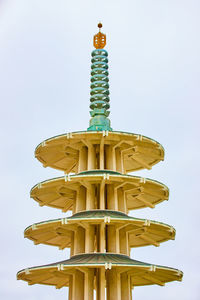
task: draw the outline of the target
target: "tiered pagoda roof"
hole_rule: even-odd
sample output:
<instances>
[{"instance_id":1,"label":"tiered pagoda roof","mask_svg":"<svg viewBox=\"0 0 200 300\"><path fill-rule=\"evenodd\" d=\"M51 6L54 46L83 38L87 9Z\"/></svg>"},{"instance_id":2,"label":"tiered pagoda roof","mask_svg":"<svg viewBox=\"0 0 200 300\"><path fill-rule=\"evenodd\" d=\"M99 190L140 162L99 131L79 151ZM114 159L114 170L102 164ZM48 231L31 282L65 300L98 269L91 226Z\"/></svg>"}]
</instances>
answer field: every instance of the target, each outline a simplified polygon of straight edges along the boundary
<instances>
[{"instance_id":1,"label":"tiered pagoda roof","mask_svg":"<svg viewBox=\"0 0 200 300\"><path fill-rule=\"evenodd\" d=\"M106 44L106 36L101 31L102 24L98 24L99 32L94 37L94 45L96 49L92 53L90 113L91 117L89 127L86 131L74 132L60 135L46 140L39 144L35 151L35 156L45 167L49 167L64 171L64 176L40 182L31 189L31 197L41 205L60 209L64 212L72 211L72 216L35 223L25 229L24 236L36 244L44 244L57 247L62 250L70 247L70 259L46 265L27 268L18 272L17 278L26 281L30 285L37 284L52 285L58 288L69 287L68 300L132 300L132 287L156 284L162 286L171 281L181 281L183 273L179 270L163 266L138 261L129 257L131 248L153 245L157 247L164 242L175 239L175 230L172 226L160 222L128 216L129 211L147 207L152 208L169 198L169 190L165 185L157 181L137 176L129 175L127 173L143 169L150 169L156 164L164 160L164 148L157 142L142 135L124 132L113 131L109 118L110 99L109 94L108 61L108 52L103 49Z\"/></svg>"}]
</instances>

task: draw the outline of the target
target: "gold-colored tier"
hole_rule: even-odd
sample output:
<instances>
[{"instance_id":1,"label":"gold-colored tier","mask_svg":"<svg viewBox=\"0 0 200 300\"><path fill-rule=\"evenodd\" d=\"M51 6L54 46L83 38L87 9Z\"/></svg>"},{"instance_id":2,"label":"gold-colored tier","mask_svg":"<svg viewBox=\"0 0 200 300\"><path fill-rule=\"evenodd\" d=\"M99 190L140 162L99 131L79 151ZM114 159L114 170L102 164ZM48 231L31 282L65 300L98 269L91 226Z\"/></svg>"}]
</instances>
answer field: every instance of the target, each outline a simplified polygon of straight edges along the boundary
<instances>
[{"instance_id":1,"label":"gold-colored tier","mask_svg":"<svg viewBox=\"0 0 200 300\"><path fill-rule=\"evenodd\" d=\"M78 194L77 194L80 187L84 187L86 191L91 187L93 187L94 194L93 195L94 200L92 206L92 207L86 209L96 209L101 208L98 203L101 196L101 186L113 186L114 197L116 197L116 202L118 202L118 207L116 210L120 211L121 199L125 199L126 203L127 211L147 207L154 208L156 204L168 199L169 195L169 190L165 185L157 181L140 177L120 174L120 173L103 170L93 171L83 172L75 175L59 177L60 178L51 179L40 183L33 187L31 191L31 197L38 202L40 206L50 206L56 208L62 209L63 213L69 210L76 212L73 208L75 202ZM106 208L113 209L108 202ZM81 209L85 210L87 205Z\"/></svg>"},{"instance_id":2,"label":"gold-colored tier","mask_svg":"<svg viewBox=\"0 0 200 300\"><path fill-rule=\"evenodd\" d=\"M164 159L164 149L159 143L151 139L141 135L129 133L110 131L97 132L89 131L84 131L80 132L76 132L60 135L46 140L37 146L35 153L36 158L42 163L44 167L50 167L61 170L67 173L73 172L77 173L84 170L80 170L79 162L81 153L81 149L85 148L87 160L85 170L98 169L108 169L122 173L126 173L142 169L151 169L151 167ZM112 159L106 160L101 159L105 154L106 151L111 152ZM93 152L96 159L93 165L88 153Z\"/></svg>"},{"instance_id":3,"label":"gold-colored tier","mask_svg":"<svg viewBox=\"0 0 200 300\"><path fill-rule=\"evenodd\" d=\"M105 285L110 276L115 282L115 275L118 279L118 291L121 295L121 287L123 283L123 276L125 276L125 282L129 283L131 288L135 286L140 286L156 284L162 286L166 283L174 280L181 281L183 275L181 271L163 266L153 265L134 260L125 255L106 253L94 253L90 254L76 255L67 260L47 265L29 268L23 270L18 272L17 277L19 279L27 281L29 285L37 284L52 285L58 288L69 286L72 276L76 280L82 279L83 283L79 285L80 289L87 283L87 288L89 283L89 287L86 292L93 291L97 282L98 272L100 269L106 274L102 274L107 278ZM85 282L88 281L88 277L90 278L89 282ZM82 292L84 295L84 288ZM72 299L78 299L77 297Z\"/></svg>"},{"instance_id":4,"label":"gold-colored tier","mask_svg":"<svg viewBox=\"0 0 200 300\"><path fill-rule=\"evenodd\" d=\"M175 239L175 228L166 224L149 220L135 218L128 215L128 211L147 207L152 208L169 197L169 190L164 184L150 179L128 175L127 173L143 169L151 170L152 166L164 160L164 149L159 143L147 137L132 133L112 131L109 118L109 88L107 51L101 49L106 45L106 36L100 32L102 24L98 23L99 33L93 37L96 50L92 52L90 113L91 117L88 131L83 131L68 133L50 138L38 145L35 151L35 156L44 166L64 171L65 176L44 181L34 186L31 191L31 197L41 205L60 209L64 212L72 210L72 216L33 224L25 229L24 235L36 244L44 244L58 247L61 249L70 248L70 258L59 262L25 269L17 272L17 279L24 280L30 285L36 284L51 285L57 288L68 287L68 300L93 300L95 294L97 300L132 300L132 287L156 284L162 286L169 282L182 280L183 273L176 269L137 261L130 258L131 248L153 245L158 247L162 242ZM105 130L103 131L90 131L90 130Z\"/></svg>"},{"instance_id":5,"label":"gold-colored tier","mask_svg":"<svg viewBox=\"0 0 200 300\"><path fill-rule=\"evenodd\" d=\"M128 234L128 248L147 246L150 245L159 246L161 243L171 239L175 240L175 229L171 226L159 222L141 219L131 217L123 213L107 210L93 210L91 211L86 211L75 214L71 217L47 221L34 224L26 228L24 234L25 237L30 239L36 244L45 244L59 247L59 249L69 248L73 246L74 239L73 234L77 234L78 227L83 227L84 231L90 224L95 233L93 243L96 244L98 232L99 232L98 226L104 223L108 226L114 226L115 230L119 230L119 239L122 234ZM94 245L92 249L96 249ZM121 253L119 247L119 252Z\"/></svg>"}]
</instances>

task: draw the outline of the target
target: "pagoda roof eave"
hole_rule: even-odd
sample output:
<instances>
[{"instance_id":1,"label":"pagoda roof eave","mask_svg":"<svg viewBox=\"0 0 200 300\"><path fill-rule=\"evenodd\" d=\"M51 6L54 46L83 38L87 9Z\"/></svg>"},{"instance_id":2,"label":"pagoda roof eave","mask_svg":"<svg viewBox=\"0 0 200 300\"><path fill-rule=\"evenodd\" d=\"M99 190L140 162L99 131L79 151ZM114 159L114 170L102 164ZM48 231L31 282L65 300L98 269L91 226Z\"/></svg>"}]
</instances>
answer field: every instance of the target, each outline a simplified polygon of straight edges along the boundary
<instances>
[{"instance_id":1,"label":"pagoda roof eave","mask_svg":"<svg viewBox=\"0 0 200 300\"><path fill-rule=\"evenodd\" d=\"M128 271L132 281L132 285L134 286L155 284L155 276L157 278L162 277L156 281L162 283L158 285L163 285L167 282L174 281L174 280L181 281L182 279L183 273L179 270L168 267L146 263L131 259L127 256L122 254L104 253L90 253L88 254L80 254L72 256L70 259L43 266L38 266L29 268L22 270L17 273L17 279L21 279L29 282L29 284L34 284L36 283L54 285L59 285L59 281L62 274L67 280L67 276L71 275L73 271L77 268L81 271L81 268L99 268L103 267L108 270L113 268L117 268L118 272L122 273ZM140 270L145 272L142 273L138 272L135 272ZM48 284L49 276L52 278ZM36 278L40 278L37 281ZM137 277L135 280L135 276Z\"/></svg>"},{"instance_id":2,"label":"pagoda roof eave","mask_svg":"<svg viewBox=\"0 0 200 300\"><path fill-rule=\"evenodd\" d=\"M35 157L42 163L44 167L50 167L67 172L68 173L73 172L77 173L78 152L81 147L87 145L87 141L94 144L100 144L103 136L105 144L115 146L123 152L123 156L125 173L143 169L151 169L156 164L164 160L164 148L156 141L145 136L138 134L116 131L78 131L60 135L47 139L38 145L35 150Z\"/></svg>"},{"instance_id":3,"label":"pagoda roof eave","mask_svg":"<svg viewBox=\"0 0 200 300\"><path fill-rule=\"evenodd\" d=\"M141 219L128 216L125 214L120 212L108 210L93 210L89 211L84 211L76 214L71 217L52 220L36 223L26 228L24 232L24 236L32 241L36 244L44 244L59 247L60 250L71 246L71 232L77 230L78 226L84 227L86 224L91 225L97 225L101 223L115 225L119 231L122 227L127 232L129 232L129 244L131 248L142 247L152 245L158 247L160 244L169 240L174 240L176 231L172 226L159 222L145 219Z\"/></svg>"},{"instance_id":4,"label":"pagoda roof eave","mask_svg":"<svg viewBox=\"0 0 200 300\"><path fill-rule=\"evenodd\" d=\"M58 139L62 137L65 138L70 136L71 135L86 134L90 135L95 134L102 135L106 135L107 132L103 131L89 131L79 130L81 131L76 131L68 133L66 133L54 136L47 139L46 139L42 142L36 146L35 151L41 146L43 146L44 143L47 143L51 141L52 140ZM126 132L122 131L118 131L114 130L116 131L108 131L109 134L121 134L129 136L134 136L139 139L140 138L151 141L154 143L159 145L162 149L164 152L164 149L162 145L160 143L153 139L143 135L134 133Z\"/></svg>"},{"instance_id":5,"label":"pagoda roof eave","mask_svg":"<svg viewBox=\"0 0 200 300\"><path fill-rule=\"evenodd\" d=\"M147 207L154 208L158 204L163 201L168 200L169 194L169 190L167 186L155 180L138 176L127 175L114 172L108 170L105 173L104 170L94 170L92 171L84 172L73 175L68 175L47 180L44 181L37 184L32 188L30 193L32 198L38 202L41 206L45 205L61 209L65 212L65 211L70 210L75 200L75 193L80 186L84 184L84 180L92 184L100 184L104 180L106 184L114 184L114 187L118 188L122 184L124 192L127 190L126 196L127 198L127 206L128 210L132 210ZM58 191L62 190L64 188L66 196L65 198L68 202L66 210L65 206L65 201L63 197L63 193L59 194ZM137 196L142 192L143 194L143 199L137 199ZM51 198L47 197L46 192L48 191L49 196L51 193Z\"/></svg>"}]
</instances>

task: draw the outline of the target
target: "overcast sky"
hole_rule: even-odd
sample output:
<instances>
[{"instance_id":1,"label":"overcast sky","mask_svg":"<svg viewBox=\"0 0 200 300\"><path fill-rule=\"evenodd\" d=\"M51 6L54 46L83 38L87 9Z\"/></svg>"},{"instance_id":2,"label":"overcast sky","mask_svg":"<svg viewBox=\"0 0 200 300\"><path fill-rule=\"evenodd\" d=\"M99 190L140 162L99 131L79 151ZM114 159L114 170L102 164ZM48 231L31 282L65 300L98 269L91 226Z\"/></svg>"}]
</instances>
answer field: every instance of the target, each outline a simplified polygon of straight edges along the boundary
<instances>
[{"instance_id":1,"label":"overcast sky","mask_svg":"<svg viewBox=\"0 0 200 300\"><path fill-rule=\"evenodd\" d=\"M176 240L163 243L158 249L152 246L132 250L132 257L138 260L178 268L184 272L183 282L170 283L163 287L155 286L134 288L133 299L153 300L199 300L200 291L199 268L200 264L199 217L200 212L199 181L199 113L200 45L199 38L200 18L200 2L193 0L106 0L72 0L41 0L0 0L0 94L1 106L0 125L1 145L0 149L1 165L1 238L0 298L10 300L67 299L67 287L57 291L54 287L37 286L28 286L24 281L16 281L16 273L21 269L36 265L51 263L68 258L68 250L60 251L53 247L41 245L34 246L32 242L23 238L23 230L32 223L65 216L65 214L53 208L41 207L28 196L32 186L43 180L62 175L62 172L43 167L34 157L34 148L43 140L55 135L78 130L84 130L88 127L89 115L90 53L93 49L92 44L93 35L97 32L97 24L100 19L103 24L103 32L107 34L107 49L109 55L111 104L111 122L113 129L146 135L160 142L165 147L165 161L153 167L152 171L141 171L134 174L145 176L162 182L170 188L170 199L152 209L149 208L130 213L134 216L165 222L175 227L177 231Z\"/></svg>"}]
</instances>

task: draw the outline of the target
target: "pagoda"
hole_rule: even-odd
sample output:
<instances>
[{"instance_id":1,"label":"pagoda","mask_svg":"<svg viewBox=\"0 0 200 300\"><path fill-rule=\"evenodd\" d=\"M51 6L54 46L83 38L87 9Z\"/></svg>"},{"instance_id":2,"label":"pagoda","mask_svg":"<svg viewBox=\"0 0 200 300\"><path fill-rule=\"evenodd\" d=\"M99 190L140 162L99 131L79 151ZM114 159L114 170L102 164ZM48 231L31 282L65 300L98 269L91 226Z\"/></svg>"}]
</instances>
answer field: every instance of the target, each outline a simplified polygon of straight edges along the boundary
<instances>
[{"instance_id":1,"label":"pagoda","mask_svg":"<svg viewBox=\"0 0 200 300\"><path fill-rule=\"evenodd\" d=\"M49 167L64 171L64 176L44 181L34 186L31 191L31 197L41 205L60 209L64 212L72 211L72 216L37 223L25 228L24 236L37 244L44 244L52 246L56 246L60 249L70 248L70 259L46 265L26 268L18 272L17 279L24 280L30 285L36 284L51 285L59 289L63 287L69 287L68 300L132 300L132 287L156 284L162 286L171 281L181 281L183 273L176 269L135 260L129 257L131 248L153 245L157 247L163 242L175 239L175 229L171 226L160 222L128 216L129 211L148 207L153 208L164 200L168 200L169 194L168 188L162 183L146 178L131 175L127 174L137 170L146 169L150 170L157 163L164 160L164 149L158 142L142 135L124 132L114 131L111 127L109 118L109 100L108 53L104 48L106 44L106 36L101 31L102 24L98 23L99 31L94 37L94 49L91 54L91 82L90 113L91 117L89 127L86 131L66 133L46 140L36 147L35 156L45 167Z\"/></svg>"}]
</instances>

